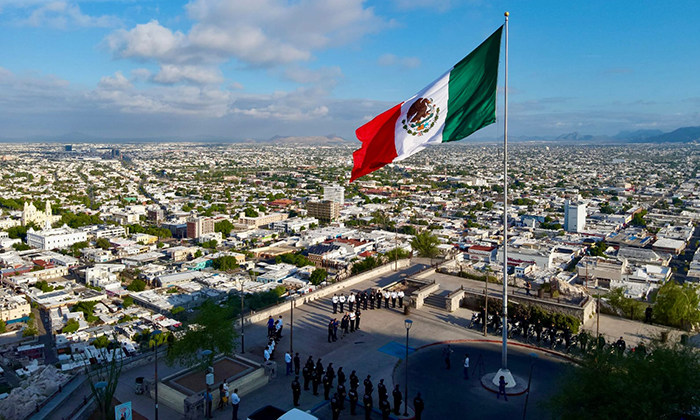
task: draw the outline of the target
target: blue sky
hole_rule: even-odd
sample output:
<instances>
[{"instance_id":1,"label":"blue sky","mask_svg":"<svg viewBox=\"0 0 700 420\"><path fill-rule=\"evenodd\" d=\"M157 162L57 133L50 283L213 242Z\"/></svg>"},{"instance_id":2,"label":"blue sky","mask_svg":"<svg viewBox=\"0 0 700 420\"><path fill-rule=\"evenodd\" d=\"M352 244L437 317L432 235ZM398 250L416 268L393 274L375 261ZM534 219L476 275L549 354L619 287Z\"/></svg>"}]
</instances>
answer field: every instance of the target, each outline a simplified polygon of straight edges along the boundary
<instances>
[{"instance_id":1,"label":"blue sky","mask_svg":"<svg viewBox=\"0 0 700 420\"><path fill-rule=\"evenodd\" d=\"M700 85L698 81L700 33L696 26L700 1L589 1L387 0L193 0L189 1L85 0L0 0L0 138L58 135L74 132L113 138L213 136L235 139L337 134L353 140L353 130L374 115L407 98L448 69L502 24L504 10L510 11L510 133L514 136L557 135L574 131L589 134L614 134L621 130L658 129L669 131L682 126L700 125ZM478 138L500 135L502 128L492 125L473 136Z\"/></svg>"}]
</instances>

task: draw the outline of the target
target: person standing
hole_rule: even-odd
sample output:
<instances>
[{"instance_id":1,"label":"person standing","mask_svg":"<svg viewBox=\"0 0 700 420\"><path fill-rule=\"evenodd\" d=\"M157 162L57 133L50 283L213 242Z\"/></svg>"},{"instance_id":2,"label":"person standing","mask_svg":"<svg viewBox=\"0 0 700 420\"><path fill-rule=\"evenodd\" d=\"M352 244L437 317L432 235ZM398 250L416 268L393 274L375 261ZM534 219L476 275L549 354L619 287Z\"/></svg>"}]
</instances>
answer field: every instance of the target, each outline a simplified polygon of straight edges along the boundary
<instances>
[{"instance_id":1,"label":"person standing","mask_svg":"<svg viewBox=\"0 0 700 420\"><path fill-rule=\"evenodd\" d=\"M370 375L367 375L367 377L364 381L363 383L365 388L365 394L371 396L373 392L373 386Z\"/></svg>"},{"instance_id":2,"label":"person standing","mask_svg":"<svg viewBox=\"0 0 700 420\"><path fill-rule=\"evenodd\" d=\"M332 398L330 404L332 412L332 419L334 420L338 420L339 418L340 412L340 408L339 397L337 393L335 393Z\"/></svg>"},{"instance_id":3,"label":"person standing","mask_svg":"<svg viewBox=\"0 0 700 420\"><path fill-rule=\"evenodd\" d=\"M336 389L336 392L339 398L339 406L342 411L344 408L344 402L347 395L347 392L345 386L339 383Z\"/></svg>"},{"instance_id":4,"label":"person standing","mask_svg":"<svg viewBox=\"0 0 700 420\"><path fill-rule=\"evenodd\" d=\"M358 394L356 389L351 388L348 394L349 401L350 407L350 413L352 416L356 415L356 408L358 401Z\"/></svg>"},{"instance_id":5,"label":"person standing","mask_svg":"<svg viewBox=\"0 0 700 420\"><path fill-rule=\"evenodd\" d=\"M336 317L333 321L333 341L337 341L337 331L339 327L339 322Z\"/></svg>"},{"instance_id":6,"label":"person standing","mask_svg":"<svg viewBox=\"0 0 700 420\"><path fill-rule=\"evenodd\" d=\"M223 381L219 386L219 400L217 408L220 410L218 411L223 411L225 402L224 399L225 395L224 394L224 386Z\"/></svg>"},{"instance_id":7,"label":"person standing","mask_svg":"<svg viewBox=\"0 0 700 420\"><path fill-rule=\"evenodd\" d=\"M264 355L263 353L264 359L264 361L267 362L270 360L271 353L270 352L269 347L266 347L264 350Z\"/></svg>"},{"instance_id":8,"label":"person standing","mask_svg":"<svg viewBox=\"0 0 700 420\"><path fill-rule=\"evenodd\" d=\"M291 385L291 386L293 393L293 403L295 407L299 406L299 400L301 393L301 386L298 380L299 378L300 377L296 376Z\"/></svg>"},{"instance_id":9,"label":"person standing","mask_svg":"<svg viewBox=\"0 0 700 420\"><path fill-rule=\"evenodd\" d=\"M361 312L359 308L358 308L355 313L355 318L356 316L355 323L355 329L358 330L360 329L360 320Z\"/></svg>"},{"instance_id":10,"label":"person standing","mask_svg":"<svg viewBox=\"0 0 700 420\"><path fill-rule=\"evenodd\" d=\"M337 294L334 294L332 298L333 314L336 314L337 312L338 302L339 300Z\"/></svg>"},{"instance_id":11,"label":"person standing","mask_svg":"<svg viewBox=\"0 0 700 420\"><path fill-rule=\"evenodd\" d=\"M341 384L344 385L346 381L346 376L344 372L342 367L339 367L337 371L338 384L341 385Z\"/></svg>"},{"instance_id":12,"label":"person standing","mask_svg":"<svg viewBox=\"0 0 700 420\"><path fill-rule=\"evenodd\" d=\"M371 291L370 290L368 297L370 305L370 309L372 310L376 309L374 308L375 298L375 294Z\"/></svg>"},{"instance_id":13,"label":"person standing","mask_svg":"<svg viewBox=\"0 0 700 420\"><path fill-rule=\"evenodd\" d=\"M285 353L286 372L286 376L289 376L292 371L292 357L290 353L288 352Z\"/></svg>"},{"instance_id":14,"label":"person standing","mask_svg":"<svg viewBox=\"0 0 700 420\"><path fill-rule=\"evenodd\" d=\"M333 367L332 368L333 362L329 363L326 370L326 374L329 378L332 386L335 378L335 371Z\"/></svg>"},{"instance_id":15,"label":"person standing","mask_svg":"<svg viewBox=\"0 0 700 420\"><path fill-rule=\"evenodd\" d=\"M389 303L390 295L389 291L385 291L383 297L384 295L384 300L385 308L388 309L389 309Z\"/></svg>"},{"instance_id":16,"label":"person standing","mask_svg":"<svg viewBox=\"0 0 700 420\"><path fill-rule=\"evenodd\" d=\"M349 317L346 315L344 316L343 316L340 327L343 332L343 334L341 337L342 340L346 334L348 334L349 321Z\"/></svg>"},{"instance_id":17,"label":"person standing","mask_svg":"<svg viewBox=\"0 0 700 420\"><path fill-rule=\"evenodd\" d=\"M364 291L362 293L362 300L363 310L365 310L366 311L368 307L368 298L367 293L368 292ZM358 305L358 310L359 308L359 303Z\"/></svg>"},{"instance_id":18,"label":"person standing","mask_svg":"<svg viewBox=\"0 0 700 420\"><path fill-rule=\"evenodd\" d=\"M283 323L283 318L281 314L277 322L278 323L276 327L276 340L278 340L279 341L282 337L282 332L284 324Z\"/></svg>"},{"instance_id":19,"label":"person standing","mask_svg":"<svg viewBox=\"0 0 700 420\"><path fill-rule=\"evenodd\" d=\"M447 370L450 370L451 366L450 358L453 351L450 346L449 343L443 351L443 355Z\"/></svg>"},{"instance_id":20,"label":"person standing","mask_svg":"<svg viewBox=\"0 0 700 420\"><path fill-rule=\"evenodd\" d=\"M350 333L355 332L356 315L354 311L349 313L349 317Z\"/></svg>"},{"instance_id":21,"label":"person standing","mask_svg":"<svg viewBox=\"0 0 700 420\"><path fill-rule=\"evenodd\" d=\"M400 290L397 295L399 303L399 307L402 308L403 308L403 300L405 295L403 291L404 290Z\"/></svg>"},{"instance_id":22,"label":"person standing","mask_svg":"<svg viewBox=\"0 0 700 420\"><path fill-rule=\"evenodd\" d=\"M371 420L371 416L373 405L373 403L371 393L365 393L364 397L363 398L364 411L365 415L365 420Z\"/></svg>"},{"instance_id":23,"label":"person standing","mask_svg":"<svg viewBox=\"0 0 700 420\"><path fill-rule=\"evenodd\" d=\"M465 354L464 366L463 370L464 378L465 380L469 380L469 362L470 362L468 354Z\"/></svg>"},{"instance_id":24,"label":"person standing","mask_svg":"<svg viewBox=\"0 0 700 420\"><path fill-rule=\"evenodd\" d=\"M331 319L328 324L328 343L330 343L335 340L333 330L334 332L334 321L335 320Z\"/></svg>"},{"instance_id":25,"label":"person standing","mask_svg":"<svg viewBox=\"0 0 700 420\"><path fill-rule=\"evenodd\" d=\"M499 390L497 395L497 399L500 399L500 396L503 395L506 402L507 401L508 401L506 392L505 388L506 388L507 383L504 378L504 376L500 376L499 381Z\"/></svg>"},{"instance_id":26,"label":"person standing","mask_svg":"<svg viewBox=\"0 0 700 420\"><path fill-rule=\"evenodd\" d=\"M389 402L385 399L386 400L380 400L379 405L382 415L382 419L385 420L389 420L389 417L391 413L391 407Z\"/></svg>"},{"instance_id":27,"label":"person standing","mask_svg":"<svg viewBox=\"0 0 700 420\"><path fill-rule=\"evenodd\" d=\"M224 404L227 405L230 403L230 394L228 386L228 384L225 380L223 383L224 399Z\"/></svg>"},{"instance_id":28,"label":"person standing","mask_svg":"<svg viewBox=\"0 0 700 420\"><path fill-rule=\"evenodd\" d=\"M390 297L391 295L392 308L396 308L396 302L398 297L398 293L396 291L392 291Z\"/></svg>"},{"instance_id":29,"label":"person standing","mask_svg":"<svg viewBox=\"0 0 700 420\"><path fill-rule=\"evenodd\" d=\"M346 297L342 293L339 297L339 311L340 313L344 313L344 305L346 301Z\"/></svg>"},{"instance_id":30,"label":"person standing","mask_svg":"<svg viewBox=\"0 0 700 420\"><path fill-rule=\"evenodd\" d=\"M381 309L381 304L383 297L381 290L377 290L376 295L377 305L377 309Z\"/></svg>"},{"instance_id":31,"label":"person standing","mask_svg":"<svg viewBox=\"0 0 700 420\"><path fill-rule=\"evenodd\" d=\"M355 370L353 370L349 376L350 386L351 389L357 389L359 385L359 379L357 375Z\"/></svg>"},{"instance_id":32,"label":"person standing","mask_svg":"<svg viewBox=\"0 0 700 420\"><path fill-rule=\"evenodd\" d=\"M314 367L313 356L310 355L307 360L306 364L305 364L309 369L310 370L314 369Z\"/></svg>"},{"instance_id":33,"label":"person standing","mask_svg":"<svg viewBox=\"0 0 700 420\"><path fill-rule=\"evenodd\" d=\"M311 371L308 366L306 364L302 370L302 372L304 380L304 390L308 391L309 389L309 383L311 379Z\"/></svg>"},{"instance_id":34,"label":"person standing","mask_svg":"<svg viewBox=\"0 0 700 420\"><path fill-rule=\"evenodd\" d=\"M422 393L418 392L416 397L414 398L413 403L415 415L415 420L421 420L422 418L422 413L424 409L424 402L422 398L421 399L421 394Z\"/></svg>"},{"instance_id":35,"label":"person standing","mask_svg":"<svg viewBox=\"0 0 700 420\"><path fill-rule=\"evenodd\" d=\"M650 306L648 306L645 311L645 323L652 324L652 322L653 308Z\"/></svg>"},{"instance_id":36,"label":"person standing","mask_svg":"<svg viewBox=\"0 0 700 420\"><path fill-rule=\"evenodd\" d=\"M238 420L238 417L237 417L239 409L240 402L240 398L238 394L238 389L236 388L231 395L232 411L232 420Z\"/></svg>"},{"instance_id":37,"label":"person standing","mask_svg":"<svg viewBox=\"0 0 700 420\"><path fill-rule=\"evenodd\" d=\"M525 285L526 290L526 294L527 296L531 296L531 288L532 288L531 284L529 280L526 280Z\"/></svg>"},{"instance_id":38,"label":"person standing","mask_svg":"<svg viewBox=\"0 0 700 420\"><path fill-rule=\"evenodd\" d=\"M380 403L385 400L388 400L388 392L385 384L383 383L384 379L380 379L379 383L377 387L378 391L378 396Z\"/></svg>"},{"instance_id":39,"label":"person standing","mask_svg":"<svg viewBox=\"0 0 700 420\"><path fill-rule=\"evenodd\" d=\"M332 386L332 382L328 376L329 375L325 375L323 378L324 396L325 401L330 399L330 393L329 395Z\"/></svg>"},{"instance_id":40,"label":"person standing","mask_svg":"<svg viewBox=\"0 0 700 420\"><path fill-rule=\"evenodd\" d=\"M398 383L392 393L393 399L394 409L394 413L395 415L399 415L400 406L402 399L402 394L399 388L399 387Z\"/></svg>"},{"instance_id":41,"label":"person standing","mask_svg":"<svg viewBox=\"0 0 700 420\"><path fill-rule=\"evenodd\" d=\"M315 368L318 373L321 379L324 374L324 370L321 357L317 361Z\"/></svg>"},{"instance_id":42,"label":"person standing","mask_svg":"<svg viewBox=\"0 0 700 420\"><path fill-rule=\"evenodd\" d=\"M271 315L270 315L267 322L268 332L268 338L272 338L274 331L275 324L274 320Z\"/></svg>"},{"instance_id":43,"label":"person standing","mask_svg":"<svg viewBox=\"0 0 700 420\"><path fill-rule=\"evenodd\" d=\"M207 419L212 418L212 404L213 396L209 387L207 387L204 395L205 405L205 415Z\"/></svg>"},{"instance_id":44,"label":"person standing","mask_svg":"<svg viewBox=\"0 0 700 420\"><path fill-rule=\"evenodd\" d=\"M354 305L356 300L355 294L351 293L350 294L348 297L349 312L353 312Z\"/></svg>"},{"instance_id":45,"label":"person standing","mask_svg":"<svg viewBox=\"0 0 700 420\"><path fill-rule=\"evenodd\" d=\"M623 355L626 349L626 343L622 336L621 335L619 339L616 343L617 350L619 355Z\"/></svg>"},{"instance_id":46,"label":"person standing","mask_svg":"<svg viewBox=\"0 0 700 420\"><path fill-rule=\"evenodd\" d=\"M321 377L317 370L315 368L311 373L312 384L313 388L313 393L314 397L319 395L318 390L318 386L320 385L321 381Z\"/></svg>"},{"instance_id":47,"label":"person standing","mask_svg":"<svg viewBox=\"0 0 700 420\"><path fill-rule=\"evenodd\" d=\"M300 359L298 351L295 355L294 360L294 367L295 375L299 375L300 369Z\"/></svg>"}]
</instances>

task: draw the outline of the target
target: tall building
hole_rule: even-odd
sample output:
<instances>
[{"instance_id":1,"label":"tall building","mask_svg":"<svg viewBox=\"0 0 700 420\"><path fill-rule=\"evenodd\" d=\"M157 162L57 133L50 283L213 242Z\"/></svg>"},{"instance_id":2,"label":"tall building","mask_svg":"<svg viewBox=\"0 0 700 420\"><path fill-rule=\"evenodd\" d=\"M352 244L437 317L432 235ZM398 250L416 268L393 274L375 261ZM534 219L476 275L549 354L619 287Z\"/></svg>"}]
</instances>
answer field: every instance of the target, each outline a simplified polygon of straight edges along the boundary
<instances>
[{"instance_id":1,"label":"tall building","mask_svg":"<svg viewBox=\"0 0 700 420\"><path fill-rule=\"evenodd\" d=\"M572 202L569 200L565 200L565 222L564 229L569 232L581 232L584 230L586 221L586 204L579 202Z\"/></svg>"},{"instance_id":2,"label":"tall building","mask_svg":"<svg viewBox=\"0 0 700 420\"><path fill-rule=\"evenodd\" d=\"M76 243L87 241L87 232L70 228L64 225L62 228L52 229L47 229L37 232L32 228L28 229L26 240L28 245L33 248L43 250L50 250L58 248L66 248Z\"/></svg>"},{"instance_id":3,"label":"tall building","mask_svg":"<svg viewBox=\"0 0 700 420\"><path fill-rule=\"evenodd\" d=\"M307 204L307 216L314 217L319 220L328 222L332 221L336 219L340 216L340 210L341 206L338 202L327 200L322 201L309 201Z\"/></svg>"},{"instance_id":4,"label":"tall building","mask_svg":"<svg viewBox=\"0 0 700 420\"><path fill-rule=\"evenodd\" d=\"M328 185L324 186L324 200L336 202L342 207L344 204L344 194L345 188L334 184L332 185Z\"/></svg>"},{"instance_id":5,"label":"tall building","mask_svg":"<svg viewBox=\"0 0 700 420\"><path fill-rule=\"evenodd\" d=\"M187 221L187 238L198 238L206 234L213 233L215 228L215 224L214 219L202 217L192 218Z\"/></svg>"},{"instance_id":6,"label":"tall building","mask_svg":"<svg viewBox=\"0 0 700 420\"><path fill-rule=\"evenodd\" d=\"M157 223L163 220L165 215L163 210L160 208L153 208L147 210L147 219L150 221L156 222Z\"/></svg>"}]
</instances>

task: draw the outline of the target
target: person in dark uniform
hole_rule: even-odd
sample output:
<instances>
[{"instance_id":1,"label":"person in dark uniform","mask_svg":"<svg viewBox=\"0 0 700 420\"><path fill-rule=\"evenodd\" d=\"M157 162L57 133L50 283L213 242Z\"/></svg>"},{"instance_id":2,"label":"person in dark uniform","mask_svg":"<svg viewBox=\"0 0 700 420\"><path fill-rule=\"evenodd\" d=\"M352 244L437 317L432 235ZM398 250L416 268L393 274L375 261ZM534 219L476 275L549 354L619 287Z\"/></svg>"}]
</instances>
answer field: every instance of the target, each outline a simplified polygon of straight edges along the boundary
<instances>
[{"instance_id":1,"label":"person in dark uniform","mask_svg":"<svg viewBox=\"0 0 700 420\"><path fill-rule=\"evenodd\" d=\"M326 376L328 376L330 380L331 384L331 386L333 386L333 382L335 378L335 371L333 367L331 366L334 364L330 363L329 363L327 368L326 371Z\"/></svg>"},{"instance_id":2,"label":"person in dark uniform","mask_svg":"<svg viewBox=\"0 0 700 420\"><path fill-rule=\"evenodd\" d=\"M353 370L350 375L349 379L350 383L350 388L353 389L357 389L359 385L359 379L356 374L356 372L357 371Z\"/></svg>"},{"instance_id":3,"label":"person in dark uniform","mask_svg":"<svg viewBox=\"0 0 700 420\"><path fill-rule=\"evenodd\" d=\"M645 323L652 324L652 322L653 308L650 306L648 306L645 311Z\"/></svg>"},{"instance_id":4,"label":"person in dark uniform","mask_svg":"<svg viewBox=\"0 0 700 420\"><path fill-rule=\"evenodd\" d=\"M348 394L349 398L350 408L350 414L354 416L356 413L356 408L358 401L358 394L356 389L351 389Z\"/></svg>"},{"instance_id":5,"label":"person in dark uniform","mask_svg":"<svg viewBox=\"0 0 700 420\"><path fill-rule=\"evenodd\" d=\"M622 336L621 336L617 342L616 343L617 350L619 355L621 355L625 352L626 348L626 343Z\"/></svg>"},{"instance_id":6,"label":"person in dark uniform","mask_svg":"<svg viewBox=\"0 0 700 420\"><path fill-rule=\"evenodd\" d=\"M329 394L332 387L332 383L327 374L323 377L324 397L325 401L330 399L330 394Z\"/></svg>"},{"instance_id":7,"label":"person in dark uniform","mask_svg":"<svg viewBox=\"0 0 700 420\"><path fill-rule=\"evenodd\" d=\"M337 393L335 393L332 398L330 403L332 412L332 416L333 420L337 420L339 419L340 411L341 411L340 406L339 397Z\"/></svg>"},{"instance_id":8,"label":"person in dark uniform","mask_svg":"<svg viewBox=\"0 0 700 420\"><path fill-rule=\"evenodd\" d=\"M293 402L295 407L299 406L299 400L301 392L301 386L298 380L299 378L297 375L291 384L291 386L293 393Z\"/></svg>"},{"instance_id":9,"label":"person in dark uniform","mask_svg":"<svg viewBox=\"0 0 700 420\"><path fill-rule=\"evenodd\" d=\"M370 375L367 375L367 378L365 379L363 383L365 388L365 394L366 394L371 396L373 392L373 386Z\"/></svg>"},{"instance_id":10,"label":"person in dark uniform","mask_svg":"<svg viewBox=\"0 0 700 420\"><path fill-rule=\"evenodd\" d=\"M541 337L543 329L543 325L542 325L540 320L539 319L535 325L535 330L537 338L537 343L541 342Z\"/></svg>"},{"instance_id":11,"label":"person in dark uniform","mask_svg":"<svg viewBox=\"0 0 700 420\"><path fill-rule=\"evenodd\" d=\"M362 302L363 310L365 310L365 312L368 308L368 297L366 291L363 291L362 296ZM359 305L358 306L359 308Z\"/></svg>"},{"instance_id":12,"label":"person in dark uniform","mask_svg":"<svg viewBox=\"0 0 700 420\"><path fill-rule=\"evenodd\" d=\"M453 350L452 350L450 345L448 344L446 348L443 351L443 355L446 366L446 368L448 371L451 367L450 357Z\"/></svg>"},{"instance_id":13,"label":"person in dark uniform","mask_svg":"<svg viewBox=\"0 0 700 420\"><path fill-rule=\"evenodd\" d=\"M340 385L344 385L346 381L346 376L344 372L342 367L340 367L337 372L338 384Z\"/></svg>"},{"instance_id":14,"label":"person in dark uniform","mask_svg":"<svg viewBox=\"0 0 700 420\"><path fill-rule=\"evenodd\" d=\"M381 411L383 420L389 420L389 417L391 413L391 408L390 403L386 400L381 400L379 404L379 407Z\"/></svg>"},{"instance_id":15,"label":"person in dark uniform","mask_svg":"<svg viewBox=\"0 0 700 420\"><path fill-rule=\"evenodd\" d=\"M500 376L499 381L499 390L497 395L497 399L500 399L500 395L504 396L505 401L508 401L506 392L505 388L507 384L507 383L504 378L504 376Z\"/></svg>"},{"instance_id":16,"label":"person in dark uniform","mask_svg":"<svg viewBox=\"0 0 700 420\"><path fill-rule=\"evenodd\" d=\"M371 394L365 393L364 397L363 398L364 411L365 415L365 420L371 420L371 416L373 405L372 397Z\"/></svg>"},{"instance_id":17,"label":"person in dark uniform","mask_svg":"<svg viewBox=\"0 0 700 420\"><path fill-rule=\"evenodd\" d=\"M328 327L328 343L330 343L333 341L335 341L334 334L334 324L333 326L334 320L330 320L327 329Z\"/></svg>"},{"instance_id":18,"label":"person in dark uniform","mask_svg":"<svg viewBox=\"0 0 700 420\"><path fill-rule=\"evenodd\" d=\"M311 373L311 376L313 388L313 393L314 397L319 395L318 391L318 387L321 382L321 378L317 370L314 369Z\"/></svg>"},{"instance_id":19,"label":"person in dark uniform","mask_svg":"<svg viewBox=\"0 0 700 420\"><path fill-rule=\"evenodd\" d=\"M322 359L320 357L317 361L315 368L320 377L322 377L324 373L324 369L322 363L321 364Z\"/></svg>"},{"instance_id":20,"label":"person in dark uniform","mask_svg":"<svg viewBox=\"0 0 700 420\"><path fill-rule=\"evenodd\" d=\"M370 291L368 298L369 299L370 307L371 310L374 310L375 297L374 293Z\"/></svg>"},{"instance_id":21,"label":"person in dark uniform","mask_svg":"<svg viewBox=\"0 0 700 420\"><path fill-rule=\"evenodd\" d=\"M424 409L424 402L421 397L421 393L419 391L414 399L413 403L415 415L414 419L417 420L421 420L422 416L422 413Z\"/></svg>"},{"instance_id":22,"label":"person in dark uniform","mask_svg":"<svg viewBox=\"0 0 700 420\"><path fill-rule=\"evenodd\" d=\"M378 397L380 402L388 399L388 392L386 386L383 382L383 379L380 379L379 383L377 387L378 391Z\"/></svg>"},{"instance_id":23,"label":"person in dark uniform","mask_svg":"<svg viewBox=\"0 0 700 420\"><path fill-rule=\"evenodd\" d=\"M313 356L309 356L305 365L305 366L309 368L310 371L314 369L314 367Z\"/></svg>"},{"instance_id":24,"label":"person in dark uniform","mask_svg":"<svg viewBox=\"0 0 700 420\"><path fill-rule=\"evenodd\" d=\"M376 292L377 308L377 309L381 309L381 303L383 298L383 294L379 290Z\"/></svg>"},{"instance_id":25,"label":"person in dark uniform","mask_svg":"<svg viewBox=\"0 0 700 420\"><path fill-rule=\"evenodd\" d=\"M303 367L302 372L304 380L304 390L308 391L309 389L309 383L311 379L311 370L307 367L309 366L305 366Z\"/></svg>"},{"instance_id":26,"label":"person in dark uniform","mask_svg":"<svg viewBox=\"0 0 700 420\"><path fill-rule=\"evenodd\" d=\"M295 375L299 375L300 369L300 359L299 354L297 351L293 360L294 363L294 367Z\"/></svg>"},{"instance_id":27,"label":"person in dark uniform","mask_svg":"<svg viewBox=\"0 0 700 420\"><path fill-rule=\"evenodd\" d=\"M402 401L402 394L399 388L399 387L398 383L392 393L393 398L394 412L395 415L399 415L400 405Z\"/></svg>"},{"instance_id":28,"label":"person in dark uniform","mask_svg":"<svg viewBox=\"0 0 700 420\"><path fill-rule=\"evenodd\" d=\"M344 408L344 402L347 395L347 392L345 386L341 384L339 384L336 389L336 394L338 395L339 399L339 405L341 410L345 409Z\"/></svg>"}]
</instances>

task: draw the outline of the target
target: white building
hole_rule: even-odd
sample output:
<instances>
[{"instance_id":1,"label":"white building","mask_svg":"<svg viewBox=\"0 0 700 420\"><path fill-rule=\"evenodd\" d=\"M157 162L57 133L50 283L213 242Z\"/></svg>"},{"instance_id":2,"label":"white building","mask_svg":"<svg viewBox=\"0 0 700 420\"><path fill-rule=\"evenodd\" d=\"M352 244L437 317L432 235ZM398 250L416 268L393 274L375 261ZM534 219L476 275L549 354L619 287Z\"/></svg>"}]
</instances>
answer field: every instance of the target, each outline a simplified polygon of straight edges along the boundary
<instances>
[{"instance_id":1,"label":"white building","mask_svg":"<svg viewBox=\"0 0 700 420\"><path fill-rule=\"evenodd\" d=\"M270 225L273 230L281 232L290 233L299 233L302 229L307 230L314 224L318 225L318 219L312 217L306 218L295 217L284 220L275 222Z\"/></svg>"},{"instance_id":2,"label":"white building","mask_svg":"<svg viewBox=\"0 0 700 420\"><path fill-rule=\"evenodd\" d=\"M344 194L345 188L334 184L332 185L328 185L324 186L324 195L322 199L339 203L341 207L344 205Z\"/></svg>"},{"instance_id":3,"label":"white building","mask_svg":"<svg viewBox=\"0 0 700 420\"><path fill-rule=\"evenodd\" d=\"M79 242L83 242L87 241L87 234L86 232L70 228L65 225L63 227L54 229L47 229L37 232L30 228L27 232L27 242L30 247L43 250L48 250L60 248L65 248Z\"/></svg>"},{"instance_id":4,"label":"white building","mask_svg":"<svg viewBox=\"0 0 700 420\"><path fill-rule=\"evenodd\" d=\"M573 203L569 200L565 200L565 222L564 229L569 232L581 232L584 230L586 222L586 204L578 202Z\"/></svg>"}]
</instances>

